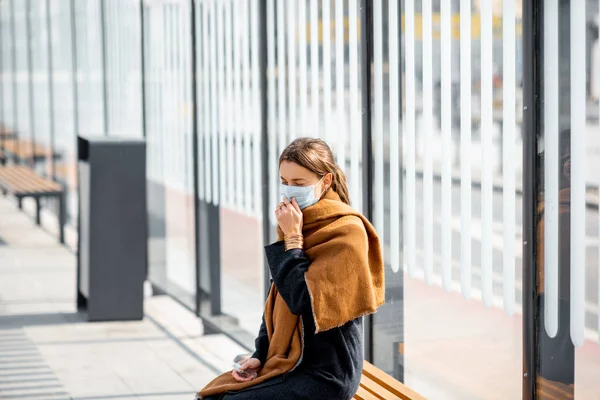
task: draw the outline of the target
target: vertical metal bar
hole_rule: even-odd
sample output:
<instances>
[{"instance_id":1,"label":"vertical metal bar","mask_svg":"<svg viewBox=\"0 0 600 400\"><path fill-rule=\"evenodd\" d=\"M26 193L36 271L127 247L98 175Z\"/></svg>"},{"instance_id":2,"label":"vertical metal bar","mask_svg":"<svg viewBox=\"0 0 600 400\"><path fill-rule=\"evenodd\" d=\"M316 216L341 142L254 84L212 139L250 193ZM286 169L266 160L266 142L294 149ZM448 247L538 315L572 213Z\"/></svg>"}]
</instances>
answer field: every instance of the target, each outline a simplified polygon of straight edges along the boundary
<instances>
[{"instance_id":1,"label":"vertical metal bar","mask_svg":"<svg viewBox=\"0 0 600 400\"><path fill-rule=\"evenodd\" d=\"M4 83L5 76L4 61L5 57L4 56L4 27L0 26L0 86L0 130L7 130L6 121L4 117L5 106ZM0 6L0 24L2 24L4 20L2 13L4 8ZM4 135L0 139L0 148L4 148Z\"/></svg>"},{"instance_id":2,"label":"vertical metal bar","mask_svg":"<svg viewBox=\"0 0 600 400\"><path fill-rule=\"evenodd\" d=\"M586 73L583 67L586 63L586 48L584 44L586 40L586 3L572 1L570 11L570 51L571 69L570 73L571 87L571 192L571 225L570 302L570 329L572 342L578 346L582 346L584 341L585 316L586 242L586 171L587 167L586 158Z\"/></svg>"},{"instance_id":3,"label":"vertical metal bar","mask_svg":"<svg viewBox=\"0 0 600 400\"><path fill-rule=\"evenodd\" d=\"M190 15L191 27L190 31L191 39L191 66L190 64L191 71L192 111L192 152L194 204L194 236L195 286L195 311L198 316L200 313L201 302L200 293L201 289L200 274L200 216L199 193L199 177L198 126L197 104L198 92L196 83L197 79L197 60L196 53L197 49L196 20L196 4L195 0L190 0Z\"/></svg>"},{"instance_id":4,"label":"vertical metal bar","mask_svg":"<svg viewBox=\"0 0 600 400\"><path fill-rule=\"evenodd\" d=\"M319 13L317 0L310 0L310 42L311 54L310 58L311 78L311 94L313 126L313 132L316 137L320 137L320 92L319 71L320 67L319 60Z\"/></svg>"},{"instance_id":5,"label":"vertical metal bar","mask_svg":"<svg viewBox=\"0 0 600 400\"><path fill-rule=\"evenodd\" d=\"M307 33L306 29L307 25L306 16L306 10L307 0L300 0L298 4L298 46L299 68L299 92L300 112L298 124L300 133L300 136L306 136L308 129L306 122L307 116L307 95L308 91L307 70Z\"/></svg>"},{"instance_id":6,"label":"vertical metal bar","mask_svg":"<svg viewBox=\"0 0 600 400\"><path fill-rule=\"evenodd\" d=\"M373 2L373 70L372 74L374 82L373 87L373 127L372 131L373 135L372 140L374 153L373 158L374 196L382 200L377 202L377 205L373 211L373 222L382 243L386 243L385 234L385 215L383 206L385 197L384 184L384 144L383 121L384 117L383 86L383 10L381 2Z\"/></svg>"},{"instance_id":7,"label":"vertical metal bar","mask_svg":"<svg viewBox=\"0 0 600 400\"><path fill-rule=\"evenodd\" d=\"M359 174L360 148L361 122L357 110L360 109L358 69L359 62L358 55L358 16L359 16L357 0L350 0L348 5L349 33L349 80L350 102L350 165L350 186L352 203L359 210L361 192L359 186L360 178Z\"/></svg>"},{"instance_id":8,"label":"vertical metal bar","mask_svg":"<svg viewBox=\"0 0 600 400\"><path fill-rule=\"evenodd\" d=\"M54 181L56 173L54 154L55 155L55 121L54 94L54 63L52 47L52 42L53 40L51 22L52 22L50 8L51 10L51 0L46 0L47 45L48 57L48 91L49 99L48 103L49 107L49 125L50 159L50 176Z\"/></svg>"},{"instance_id":9,"label":"vertical metal bar","mask_svg":"<svg viewBox=\"0 0 600 400\"><path fill-rule=\"evenodd\" d=\"M425 144L431 143L433 142L433 56L432 17L432 7L431 0L422 0L422 7L423 50L422 54L423 70L423 84L422 88L423 104L423 120L421 136ZM423 152L423 241L425 279L428 284L432 284L433 276L433 208L434 204L433 195L433 159L432 152L427 149L425 145Z\"/></svg>"},{"instance_id":10,"label":"vertical metal bar","mask_svg":"<svg viewBox=\"0 0 600 400\"><path fill-rule=\"evenodd\" d=\"M286 57L285 24L285 2L276 2L276 7L277 11L276 15L277 27L276 31L277 41L277 64L278 104L279 140L279 154L283 151L287 144L288 136L286 133L286 106L287 102L286 95L286 74L285 61Z\"/></svg>"},{"instance_id":11,"label":"vertical metal bar","mask_svg":"<svg viewBox=\"0 0 600 400\"><path fill-rule=\"evenodd\" d=\"M406 23L405 46L406 47L404 60L406 73L406 89L405 116L406 120L405 127L406 155L406 177L405 204L406 208L404 214L407 220L404 229L404 235L406 238L406 260L408 272L412 278L415 276L417 268L416 261L416 163L415 155L416 150L415 116L416 112L415 65L415 11L414 0L404 0L404 14Z\"/></svg>"},{"instance_id":12,"label":"vertical metal bar","mask_svg":"<svg viewBox=\"0 0 600 400\"><path fill-rule=\"evenodd\" d=\"M258 20L259 38L259 78L261 125L261 155L262 177L262 216L263 240L264 244L270 243L270 238L272 226L268 217L270 213L269 201L270 193L269 182L270 178L269 171L269 143L268 106L267 55L268 38L267 31L267 0L259 0L259 16ZM264 291L265 297L268 292L270 287L268 263L264 262Z\"/></svg>"},{"instance_id":13,"label":"vertical metal bar","mask_svg":"<svg viewBox=\"0 0 600 400\"><path fill-rule=\"evenodd\" d=\"M323 114L324 118L324 130L322 138L327 141L332 141L331 110L331 93L332 89L331 80L331 0L321 0L322 4L322 16L321 20L322 24L322 49L323 71L323 96L324 110Z\"/></svg>"},{"instance_id":14,"label":"vertical metal bar","mask_svg":"<svg viewBox=\"0 0 600 400\"><path fill-rule=\"evenodd\" d=\"M31 137L31 146L32 150L30 163L33 169L35 167L36 157L35 123L34 110L35 105L34 100L33 76L32 53L32 41L31 16L31 6L32 8L31 0L27 0L25 8L26 31L27 51L27 64L29 79L28 78L29 106L29 120L30 118L29 126Z\"/></svg>"},{"instance_id":15,"label":"vertical metal bar","mask_svg":"<svg viewBox=\"0 0 600 400\"><path fill-rule=\"evenodd\" d=\"M16 75L17 77L17 61L16 34L15 11L14 0L10 0L11 14L12 45L12 57L13 79L13 102L14 126L13 130L17 133L16 134L18 140L22 133L19 132L18 115L18 98L17 94L18 92ZM18 154L19 140L16 145L16 152Z\"/></svg>"},{"instance_id":16,"label":"vertical metal bar","mask_svg":"<svg viewBox=\"0 0 600 400\"><path fill-rule=\"evenodd\" d=\"M539 134L542 126L541 104L541 91L543 83L542 57L543 43L543 5L542 0L523 1L523 53L528 56L523 58L523 85L524 89L523 126L523 280L523 354L524 362L522 396L524 400L536 399L537 377L539 370L538 360L540 352L539 344L538 287L538 264L537 259L538 247L537 222L538 198L538 185L541 172L539 168L538 143Z\"/></svg>"},{"instance_id":17,"label":"vertical metal bar","mask_svg":"<svg viewBox=\"0 0 600 400\"><path fill-rule=\"evenodd\" d=\"M76 28L77 30L76 15L76 11L75 6L76 0L70 0L71 22L71 36L72 58L72 66L73 88L73 106L74 115L73 122L74 120L75 143L77 150L77 138L79 127L78 97L78 84L77 80L78 68L77 47Z\"/></svg>"},{"instance_id":18,"label":"vertical metal bar","mask_svg":"<svg viewBox=\"0 0 600 400\"><path fill-rule=\"evenodd\" d=\"M388 16L389 70L389 123L390 163L389 167L390 173L390 240L390 262L392 271L396 273L400 271L401 265L400 256L401 252L400 239L400 205L401 201L400 188L400 173L402 166L400 163L400 142L401 136L399 126L401 109L399 101L400 85L399 72L400 68L399 47L399 1L393 0L389 2Z\"/></svg>"},{"instance_id":19,"label":"vertical metal bar","mask_svg":"<svg viewBox=\"0 0 600 400\"><path fill-rule=\"evenodd\" d=\"M102 66L103 86L103 114L104 134L108 136L109 132L108 130L109 128L109 108L108 99L107 76L107 50L106 31L105 27L106 23L106 2L102 0L100 2L100 21L101 43Z\"/></svg>"},{"instance_id":20,"label":"vertical metal bar","mask_svg":"<svg viewBox=\"0 0 600 400\"><path fill-rule=\"evenodd\" d=\"M289 141L296 139L296 128L297 124L296 113L297 104L296 71L296 54L297 46L295 46L296 34L296 1L292 1L290 2L286 2L287 20L286 26L288 43L287 44L287 71L288 93L287 97L289 117Z\"/></svg>"},{"instance_id":21,"label":"vertical metal bar","mask_svg":"<svg viewBox=\"0 0 600 400\"><path fill-rule=\"evenodd\" d=\"M346 117L345 108L345 78L344 25L344 0L335 0L335 31L336 87L336 108L337 124L335 138L334 142L336 146L337 158L338 163L345 172L346 170L346 157L345 153L346 143ZM382 158L381 163L384 163Z\"/></svg>"},{"instance_id":22,"label":"vertical metal bar","mask_svg":"<svg viewBox=\"0 0 600 400\"><path fill-rule=\"evenodd\" d=\"M361 62L362 114L362 132L363 168L362 172L363 178L363 214L371 221L373 217L373 186L372 184L373 172L372 138L371 111L371 65L373 61L373 20L372 9L373 5L370 0L361 0L360 7ZM365 346L364 353L366 361L372 361L373 357L373 317L370 316L365 319Z\"/></svg>"},{"instance_id":23,"label":"vertical metal bar","mask_svg":"<svg viewBox=\"0 0 600 400\"><path fill-rule=\"evenodd\" d=\"M481 194L482 198L481 213L482 229L481 252L481 266L483 271L482 282L484 304L489 308L492 304L492 295L493 286L492 282L493 264L492 232L493 214L493 182L492 169L493 143L492 139L493 131L493 106L492 101L493 91L492 80L493 76L492 63L493 54L492 9L492 2L481 2L480 9L481 36L480 40L481 58L481 121L480 134L482 159L481 163L482 177L482 185Z\"/></svg>"},{"instance_id":24,"label":"vertical metal bar","mask_svg":"<svg viewBox=\"0 0 600 400\"><path fill-rule=\"evenodd\" d=\"M266 0L266 18L267 24L266 39L267 65L265 70L269 77L267 84L267 90L268 117L270 140L268 149L270 189L269 204L268 210L273 210L278 202L279 191L278 156L278 126L276 125L278 116L277 111L277 107L276 86L277 82L276 77L276 61L275 49L276 45L275 36L275 28L276 24L275 17L275 9L274 0ZM273 232L277 222L273 212L269 212L262 217L268 218L271 224L270 230Z\"/></svg>"},{"instance_id":25,"label":"vertical metal bar","mask_svg":"<svg viewBox=\"0 0 600 400\"><path fill-rule=\"evenodd\" d=\"M442 193L441 197L442 231L441 249L442 261L442 278L443 286L446 291L451 290L452 280L452 180L451 174L452 170L452 67L452 38L451 3L447 1L441 1L441 93L441 120L443 160L442 165Z\"/></svg>"},{"instance_id":26,"label":"vertical metal bar","mask_svg":"<svg viewBox=\"0 0 600 400\"><path fill-rule=\"evenodd\" d=\"M463 296L469 300L471 293L472 273L471 256L472 240L471 225L472 172L471 153L471 126L472 122L471 103L472 99L471 64L471 17L472 13L471 0L460 0L460 75L461 123L461 217L461 284Z\"/></svg>"},{"instance_id":27,"label":"vertical metal bar","mask_svg":"<svg viewBox=\"0 0 600 400\"><path fill-rule=\"evenodd\" d=\"M515 144L516 116L516 104L515 100L516 94L516 27L515 2L506 0L503 4L503 39L504 43L503 52L503 121L502 125L503 149L503 221L504 235L503 258L503 274L504 308L507 314L513 316L515 309L515 284L516 280L515 271L516 262L515 257L515 242L516 238L515 217L516 213L515 168L515 157L512 150Z\"/></svg>"},{"instance_id":28,"label":"vertical metal bar","mask_svg":"<svg viewBox=\"0 0 600 400\"><path fill-rule=\"evenodd\" d=\"M261 92L260 79L259 28L259 2L255 0L250 1L250 7L248 27L252 33L250 43L251 60L249 62L251 66L251 71L248 80L252 82L252 89L251 100L252 106L249 112L252 113L251 119L252 129L251 135L252 145L252 159L253 181L252 198L253 198L251 211L257 218L266 217L262 213L262 203L261 199L262 187L259 183L261 179L261 165L263 156L268 160L268 153L261 153L261 131L262 127L266 122L261 121L262 110L261 95L267 96L266 92Z\"/></svg>"},{"instance_id":29,"label":"vertical metal bar","mask_svg":"<svg viewBox=\"0 0 600 400\"><path fill-rule=\"evenodd\" d=\"M141 103L142 121L141 119L142 127L142 134L145 139L147 136L147 123L146 118L147 114L146 91L146 38L145 17L145 13L144 0L139 0L140 25L141 43L141 89Z\"/></svg>"}]
</instances>

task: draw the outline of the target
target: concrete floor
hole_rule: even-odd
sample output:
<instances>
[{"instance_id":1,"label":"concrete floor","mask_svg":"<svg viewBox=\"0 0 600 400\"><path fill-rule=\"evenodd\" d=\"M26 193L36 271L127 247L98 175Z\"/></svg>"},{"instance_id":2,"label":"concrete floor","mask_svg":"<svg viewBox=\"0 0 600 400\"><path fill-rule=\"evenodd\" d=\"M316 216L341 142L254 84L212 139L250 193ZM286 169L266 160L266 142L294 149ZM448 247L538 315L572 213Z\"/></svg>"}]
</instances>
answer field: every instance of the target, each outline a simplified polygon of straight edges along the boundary
<instances>
[{"instance_id":1,"label":"concrete floor","mask_svg":"<svg viewBox=\"0 0 600 400\"><path fill-rule=\"evenodd\" d=\"M12 199L0 196L0 399L62 399L95 400L105 399L192 400L195 392L220 372L228 369L234 356L246 351L223 335L204 335L202 322L186 309L167 297L158 296L145 299L145 320L134 322L87 323L75 308L75 255L57 242L55 237L36 226L33 218L18 210Z\"/></svg>"}]
</instances>

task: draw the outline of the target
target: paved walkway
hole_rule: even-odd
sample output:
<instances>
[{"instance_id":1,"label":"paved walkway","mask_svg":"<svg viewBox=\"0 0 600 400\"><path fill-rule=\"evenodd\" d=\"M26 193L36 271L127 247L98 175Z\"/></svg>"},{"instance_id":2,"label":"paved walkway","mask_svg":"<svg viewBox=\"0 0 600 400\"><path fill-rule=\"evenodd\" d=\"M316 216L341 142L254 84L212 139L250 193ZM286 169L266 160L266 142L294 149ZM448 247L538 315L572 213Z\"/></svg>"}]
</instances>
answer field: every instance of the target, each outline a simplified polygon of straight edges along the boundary
<instances>
[{"instance_id":1,"label":"paved walkway","mask_svg":"<svg viewBox=\"0 0 600 400\"><path fill-rule=\"evenodd\" d=\"M203 335L202 321L168 297L159 296L146 299L144 321L135 322L86 323L75 310L75 255L63 247L59 246L56 239L36 226L31 218L18 210L13 202L0 195L0 399L69 399L88 400L147 399L192 400L194 392L200 388L220 371L227 369L234 356L246 351L223 335Z\"/></svg>"}]
</instances>

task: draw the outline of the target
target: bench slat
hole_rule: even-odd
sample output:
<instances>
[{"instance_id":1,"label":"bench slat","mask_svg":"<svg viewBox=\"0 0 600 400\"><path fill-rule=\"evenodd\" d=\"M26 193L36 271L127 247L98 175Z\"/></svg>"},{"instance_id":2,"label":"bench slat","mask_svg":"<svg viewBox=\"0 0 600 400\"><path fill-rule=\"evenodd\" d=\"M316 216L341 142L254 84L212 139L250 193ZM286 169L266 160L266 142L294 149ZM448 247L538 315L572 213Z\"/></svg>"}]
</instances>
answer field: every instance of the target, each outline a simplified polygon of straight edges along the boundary
<instances>
[{"instance_id":1,"label":"bench slat","mask_svg":"<svg viewBox=\"0 0 600 400\"><path fill-rule=\"evenodd\" d=\"M51 152L49 148L39 143L34 144L30 141L26 140L8 139L3 142L3 149L9 153L14 154L20 158L25 159L31 158L35 156L37 158L44 157L51 154Z\"/></svg>"},{"instance_id":2,"label":"bench slat","mask_svg":"<svg viewBox=\"0 0 600 400\"><path fill-rule=\"evenodd\" d=\"M361 386L358 390L354 397L354 399L359 400L381 400L380 398L375 396Z\"/></svg>"},{"instance_id":3,"label":"bench slat","mask_svg":"<svg viewBox=\"0 0 600 400\"><path fill-rule=\"evenodd\" d=\"M385 373L366 361L365 360L363 368L363 375L370 379L396 396L403 400L425 400L425 398Z\"/></svg>"},{"instance_id":4,"label":"bench slat","mask_svg":"<svg viewBox=\"0 0 600 400\"><path fill-rule=\"evenodd\" d=\"M58 193L63 191L62 187L57 183L49 179L43 178L39 176L32 170L27 167L21 166L9 166L7 167L0 167L0 186L1 188L17 195L34 194L41 194Z\"/></svg>"},{"instance_id":5,"label":"bench slat","mask_svg":"<svg viewBox=\"0 0 600 400\"><path fill-rule=\"evenodd\" d=\"M384 400L403 400L398 396L397 396L368 377L364 375L361 378L361 386L379 399Z\"/></svg>"}]
</instances>

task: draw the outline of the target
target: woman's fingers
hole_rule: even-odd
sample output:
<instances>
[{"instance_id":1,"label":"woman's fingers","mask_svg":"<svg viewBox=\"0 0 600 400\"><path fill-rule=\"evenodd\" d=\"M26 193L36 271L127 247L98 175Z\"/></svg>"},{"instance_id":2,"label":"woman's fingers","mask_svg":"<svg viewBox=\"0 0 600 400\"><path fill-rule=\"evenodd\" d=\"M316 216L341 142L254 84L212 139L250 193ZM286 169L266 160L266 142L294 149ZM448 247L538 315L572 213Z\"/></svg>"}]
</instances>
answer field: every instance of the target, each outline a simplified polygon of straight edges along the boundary
<instances>
[{"instance_id":1,"label":"woman's fingers","mask_svg":"<svg viewBox=\"0 0 600 400\"><path fill-rule=\"evenodd\" d=\"M245 382L250 381L254 379L254 376L252 375L247 376L249 377L242 377L236 370L232 370L232 375L236 381L241 382Z\"/></svg>"},{"instance_id":2,"label":"woman's fingers","mask_svg":"<svg viewBox=\"0 0 600 400\"><path fill-rule=\"evenodd\" d=\"M292 204L295 210L299 213L301 213L301 211L299 207L295 198L292 199Z\"/></svg>"}]
</instances>

